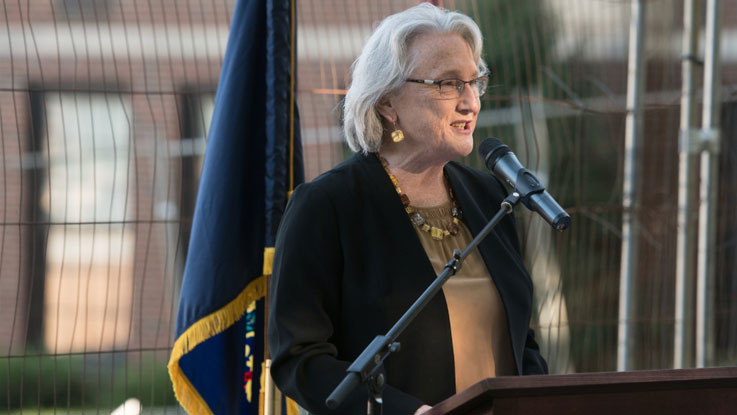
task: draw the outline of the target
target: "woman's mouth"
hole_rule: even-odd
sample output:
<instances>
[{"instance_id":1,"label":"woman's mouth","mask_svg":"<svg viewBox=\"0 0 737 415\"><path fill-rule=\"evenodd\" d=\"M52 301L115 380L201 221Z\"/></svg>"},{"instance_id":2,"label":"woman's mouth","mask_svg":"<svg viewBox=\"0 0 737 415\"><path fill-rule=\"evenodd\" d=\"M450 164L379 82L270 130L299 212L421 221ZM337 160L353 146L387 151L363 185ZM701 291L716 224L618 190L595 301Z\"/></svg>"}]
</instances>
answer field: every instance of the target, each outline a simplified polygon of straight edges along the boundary
<instances>
[{"instance_id":1,"label":"woman's mouth","mask_svg":"<svg viewBox=\"0 0 737 415\"><path fill-rule=\"evenodd\" d=\"M463 130L469 130L470 128L470 122L466 121L459 121L450 124L452 127Z\"/></svg>"}]
</instances>

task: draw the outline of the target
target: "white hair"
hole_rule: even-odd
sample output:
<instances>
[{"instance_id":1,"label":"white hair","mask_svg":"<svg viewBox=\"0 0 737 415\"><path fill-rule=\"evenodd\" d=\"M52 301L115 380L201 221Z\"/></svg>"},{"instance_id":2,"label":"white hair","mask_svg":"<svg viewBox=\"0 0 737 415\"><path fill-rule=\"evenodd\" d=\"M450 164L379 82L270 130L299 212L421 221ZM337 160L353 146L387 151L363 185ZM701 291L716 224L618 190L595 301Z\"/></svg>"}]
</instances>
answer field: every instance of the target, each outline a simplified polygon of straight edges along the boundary
<instances>
[{"instance_id":1,"label":"white hair","mask_svg":"<svg viewBox=\"0 0 737 415\"><path fill-rule=\"evenodd\" d=\"M482 37L479 27L471 18L460 13L437 7L429 3L423 3L399 13L389 16L382 21L369 38L361 53L352 66L352 81L345 97L343 110L344 132L349 147L355 152L361 151L365 153L376 152L380 149L383 131L381 119L376 107L382 98L400 87L412 71L408 45L418 35L430 33L454 33L459 35L469 44L480 73L485 72L486 66L481 56L482 44Z\"/></svg>"}]
</instances>

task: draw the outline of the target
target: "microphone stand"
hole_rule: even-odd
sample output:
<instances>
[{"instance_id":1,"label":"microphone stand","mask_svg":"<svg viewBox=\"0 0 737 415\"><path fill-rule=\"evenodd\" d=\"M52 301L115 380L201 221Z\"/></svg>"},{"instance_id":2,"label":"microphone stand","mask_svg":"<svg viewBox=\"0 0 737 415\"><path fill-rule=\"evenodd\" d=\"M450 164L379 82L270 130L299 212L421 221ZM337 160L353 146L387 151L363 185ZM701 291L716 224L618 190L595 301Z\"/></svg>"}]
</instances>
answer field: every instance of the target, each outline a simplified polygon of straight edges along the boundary
<instances>
[{"instance_id":1,"label":"microphone stand","mask_svg":"<svg viewBox=\"0 0 737 415\"><path fill-rule=\"evenodd\" d=\"M386 382L383 370L383 361L393 352L399 351L400 345L396 340L412 321L425 307L437 293L448 279L457 273L465 259L502 219L504 215L510 213L521 197L519 192L515 190L504 199L499 210L491 220L463 251L454 250L453 258L446 264L443 271L385 335L378 335L363 351L347 370L347 374L326 400L326 405L331 409L336 409L355 388L361 383L365 383L368 389L367 415L382 415L382 407L383 403L382 394Z\"/></svg>"}]
</instances>

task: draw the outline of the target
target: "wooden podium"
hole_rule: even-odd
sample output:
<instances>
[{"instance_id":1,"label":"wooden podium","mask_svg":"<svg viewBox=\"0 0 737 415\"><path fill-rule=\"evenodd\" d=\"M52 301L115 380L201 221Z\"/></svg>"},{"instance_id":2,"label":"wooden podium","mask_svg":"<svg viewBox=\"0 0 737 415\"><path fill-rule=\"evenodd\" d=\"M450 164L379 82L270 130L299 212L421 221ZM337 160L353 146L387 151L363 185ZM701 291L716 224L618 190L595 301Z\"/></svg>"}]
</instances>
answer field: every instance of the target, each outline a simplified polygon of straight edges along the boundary
<instances>
[{"instance_id":1,"label":"wooden podium","mask_svg":"<svg viewBox=\"0 0 737 415\"><path fill-rule=\"evenodd\" d=\"M737 415L737 367L718 368L591 373L565 375L519 376L486 379L436 405L427 415L474 415L491 414L495 415L524 414L546 415L555 414L577 415L582 414L605 415L623 414L628 415L688 414Z\"/></svg>"}]
</instances>

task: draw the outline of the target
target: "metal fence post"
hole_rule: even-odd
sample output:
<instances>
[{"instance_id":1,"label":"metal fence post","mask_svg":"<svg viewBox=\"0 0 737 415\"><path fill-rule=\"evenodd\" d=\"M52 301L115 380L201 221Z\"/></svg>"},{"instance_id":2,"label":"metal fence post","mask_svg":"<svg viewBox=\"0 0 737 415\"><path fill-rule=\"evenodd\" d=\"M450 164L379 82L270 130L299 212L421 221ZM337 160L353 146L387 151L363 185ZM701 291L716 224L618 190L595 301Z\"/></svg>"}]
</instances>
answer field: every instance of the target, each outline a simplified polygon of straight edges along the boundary
<instances>
[{"instance_id":1,"label":"metal fence post","mask_svg":"<svg viewBox=\"0 0 737 415\"><path fill-rule=\"evenodd\" d=\"M632 0L631 6L628 68L627 111L625 137L625 146L623 191L622 246L620 274L620 288L618 330L617 370L621 371L630 370L631 325L632 293L632 281L636 273L637 265L637 247L638 229L637 218L638 196L641 180L638 175L642 126L642 94L644 79L644 62L643 55L646 14L644 0Z\"/></svg>"}]
</instances>

